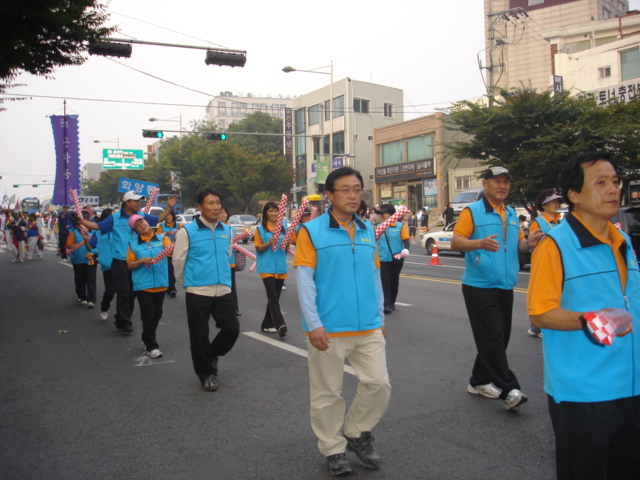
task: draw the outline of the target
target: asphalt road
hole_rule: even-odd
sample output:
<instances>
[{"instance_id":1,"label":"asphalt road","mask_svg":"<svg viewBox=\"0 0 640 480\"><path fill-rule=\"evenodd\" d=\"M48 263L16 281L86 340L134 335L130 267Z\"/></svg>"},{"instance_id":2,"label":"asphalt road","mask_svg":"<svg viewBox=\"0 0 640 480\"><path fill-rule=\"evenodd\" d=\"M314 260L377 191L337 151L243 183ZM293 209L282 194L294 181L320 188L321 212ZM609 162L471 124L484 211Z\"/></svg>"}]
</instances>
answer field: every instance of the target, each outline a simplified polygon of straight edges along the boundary
<instances>
[{"instance_id":1,"label":"asphalt road","mask_svg":"<svg viewBox=\"0 0 640 480\"><path fill-rule=\"evenodd\" d=\"M47 247L44 260L13 264L3 246L0 251L0 479L327 479L329 474L309 426L306 345L301 331L294 272L280 301L290 330L285 340L258 331L267 301L258 274L246 271L238 274L242 333L234 349L220 361L219 392L207 393L202 390L191 366L183 293L165 301L165 312L157 334L164 358L152 361L143 355L138 308L134 314L134 334L117 333L111 319L101 322L98 311L78 307L73 288L73 271ZM528 271L521 272L515 295L514 326L508 357L530 401L514 412L506 412L503 402L470 395L466 390L475 351L461 293L462 256L440 253L441 266L428 265L431 259L416 245L404 268L397 310L387 317L387 354L392 387L390 407L374 433L383 464L379 471L364 470L349 453L356 479L472 479L485 478L548 479L554 477L553 437L542 386L542 361L540 340L527 335L528 320L525 308ZM351 401L357 382L346 368L344 396ZM99 296L103 288L98 274Z\"/></svg>"}]
</instances>

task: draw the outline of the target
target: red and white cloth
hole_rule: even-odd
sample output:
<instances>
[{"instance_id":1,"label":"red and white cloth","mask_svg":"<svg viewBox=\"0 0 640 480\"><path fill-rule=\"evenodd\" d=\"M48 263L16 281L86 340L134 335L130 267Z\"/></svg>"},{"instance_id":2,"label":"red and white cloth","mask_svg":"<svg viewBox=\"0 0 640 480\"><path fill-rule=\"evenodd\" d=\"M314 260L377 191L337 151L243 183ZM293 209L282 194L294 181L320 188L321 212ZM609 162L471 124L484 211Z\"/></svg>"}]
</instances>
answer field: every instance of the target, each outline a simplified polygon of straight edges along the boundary
<instances>
[{"instance_id":1,"label":"red and white cloth","mask_svg":"<svg viewBox=\"0 0 640 480\"><path fill-rule=\"evenodd\" d=\"M583 314L589 331L595 340L604 345L611 346L614 340L615 335L627 327L632 324L632 318L627 310L620 309L615 309L608 311L600 311L590 312Z\"/></svg>"}]
</instances>

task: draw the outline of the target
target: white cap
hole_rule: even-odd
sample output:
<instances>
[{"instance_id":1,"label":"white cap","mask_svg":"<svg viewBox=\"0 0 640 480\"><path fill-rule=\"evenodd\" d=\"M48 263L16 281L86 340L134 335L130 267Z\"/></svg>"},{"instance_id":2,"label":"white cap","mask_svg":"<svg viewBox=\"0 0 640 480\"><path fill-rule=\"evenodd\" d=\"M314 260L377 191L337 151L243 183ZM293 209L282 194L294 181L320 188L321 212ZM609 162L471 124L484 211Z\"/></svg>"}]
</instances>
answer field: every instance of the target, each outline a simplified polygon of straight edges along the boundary
<instances>
[{"instance_id":1,"label":"white cap","mask_svg":"<svg viewBox=\"0 0 640 480\"><path fill-rule=\"evenodd\" d=\"M125 193L123 197L123 201L125 202L129 200L139 200L145 197L143 195L139 195L134 191L129 191Z\"/></svg>"},{"instance_id":2,"label":"white cap","mask_svg":"<svg viewBox=\"0 0 640 480\"><path fill-rule=\"evenodd\" d=\"M561 201L563 197L561 195L553 194L549 196L548 196L543 200L541 204L543 205L549 202L557 199Z\"/></svg>"}]
</instances>

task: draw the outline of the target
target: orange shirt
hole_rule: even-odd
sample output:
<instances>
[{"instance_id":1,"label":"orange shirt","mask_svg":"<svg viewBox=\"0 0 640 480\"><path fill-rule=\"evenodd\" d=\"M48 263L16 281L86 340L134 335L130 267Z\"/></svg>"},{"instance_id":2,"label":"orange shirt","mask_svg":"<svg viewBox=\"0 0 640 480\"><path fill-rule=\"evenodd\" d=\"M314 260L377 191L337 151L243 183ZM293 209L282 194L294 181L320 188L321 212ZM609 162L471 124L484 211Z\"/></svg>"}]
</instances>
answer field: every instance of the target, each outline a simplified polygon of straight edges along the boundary
<instances>
[{"instance_id":1,"label":"orange shirt","mask_svg":"<svg viewBox=\"0 0 640 480\"><path fill-rule=\"evenodd\" d=\"M561 306L561 299L563 283L563 271L560 253L555 242L550 238L545 236L535 248L532 259L531 274L527 302L529 315L541 315ZM626 287L627 269L620 247L624 241L623 237L615 226L609 222L609 236L611 240L608 241L596 234L574 211L572 214L584 225L593 236L612 249L620 275L622 289ZM533 281L540 278L545 281Z\"/></svg>"}]
</instances>

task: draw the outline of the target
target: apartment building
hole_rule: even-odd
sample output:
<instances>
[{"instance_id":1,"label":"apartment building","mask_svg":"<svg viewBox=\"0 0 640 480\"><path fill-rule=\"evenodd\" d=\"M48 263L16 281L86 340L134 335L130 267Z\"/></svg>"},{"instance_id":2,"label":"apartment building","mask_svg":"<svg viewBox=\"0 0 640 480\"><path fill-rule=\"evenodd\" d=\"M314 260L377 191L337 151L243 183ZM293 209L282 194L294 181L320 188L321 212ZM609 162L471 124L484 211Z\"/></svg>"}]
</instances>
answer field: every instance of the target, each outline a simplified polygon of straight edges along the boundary
<instances>
[{"instance_id":1,"label":"apartment building","mask_svg":"<svg viewBox=\"0 0 640 480\"><path fill-rule=\"evenodd\" d=\"M255 96L250 93L243 95L235 95L229 91L223 91L217 96L210 100L206 108L206 120L215 123L222 132L227 129L228 125L240 121L250 114L258 111L266 113L273 117L283 119L284 117L285 108L290 108L292 104L292 98L279 95L276 97L266 96L268 97Z\"/></svg>"}]
</instances>

